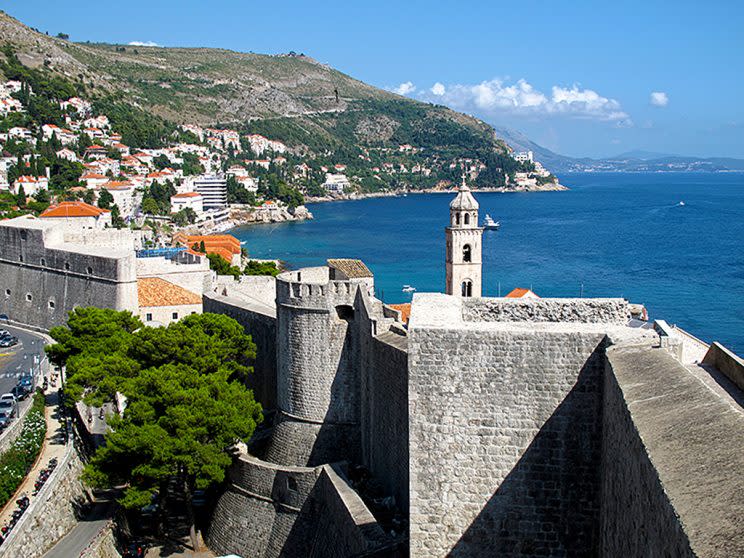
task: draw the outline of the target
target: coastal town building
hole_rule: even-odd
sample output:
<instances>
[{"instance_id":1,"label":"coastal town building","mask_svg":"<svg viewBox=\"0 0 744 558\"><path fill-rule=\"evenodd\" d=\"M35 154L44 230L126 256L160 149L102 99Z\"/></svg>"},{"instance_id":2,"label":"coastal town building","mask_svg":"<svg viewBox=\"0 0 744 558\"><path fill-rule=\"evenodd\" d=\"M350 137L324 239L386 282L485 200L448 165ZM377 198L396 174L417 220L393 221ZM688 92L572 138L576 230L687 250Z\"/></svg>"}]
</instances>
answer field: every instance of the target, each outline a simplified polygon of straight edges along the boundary
<instances>
[{"instance_id":1,"label":"coastal town building","mask_svg":"<svg viewBox=\"0 0 744 558\"><path fill-rule=\"evenodd\" d=\"M40 191L48 189L48 178L45 176L38 176L24 175L17 178L13 184L13 190L15 193L19 193L22 187L24 193L28 196L32 196L36 194Z\"/></svg>"},{"instance_id":2,"label":"coastal town building","mask_svg":"<svg viewBox=\"0 0 744 558\"><path fill-rule=\"evenodd\" d=\"M64 224L67 229L78 230L88 229L89 230L99 230L111 227L112 223L110 210L99 208L81 201L66 201L50 207L40 214L40 219L52 220Z\"/></svg>"},{"instance_id":3,"label":"coastal town building","mask_svg":"<svg viewBox=\"0 0 744 558\"><path fill-rule=\"evenodd\" d=\"M514 159L518 162L523 163L532 163L534 160L534 155L532 151L525 152L517 152L512 155Z\"/></svg>"},{"instance_id":4,"label":"coastal town building","mask_svg":"<svg viewBox=\"0 0 744 558\"><path fill-rule=\"evenodd\" d=\"M224 177L217 175L202 175L193 180L193 189L203 197L203 206L204 210L219 210L227 207L227 183Z\"/></svg>"},{"instance_id":5,"label":"coastal town building","mask_svg":"<svg viewBox=\"0 0 744 558\"><path fill-rule=\"evenodd\" d=\"M188 315L202 313L202 296L158 277L148 277L137 279L138 297L138 310L140 318L147 326L166 326Z\"/></svg>"},{"instance_id":6,"label":"coastal town building","mask_svg":"<svg viewBox=\"0 0 744 558\"><path fill-rule=\"evenodd\" d=\"M331 173L326 173L325 180L323 187L330 193L341 194L349 188L350 184L348 179L345 174Z\"/></svg>"},{"instance_id":7,"label":"coastal town building","mask_svg":"<svg viewBox=\"0 0 744 558\"><path fill-rule=\"evenodd\" d=\"M171 213L176 213L184 209L188 208L192 210L200 217L203 212L203 196L197 192L186 192L182 193L178 193L171 197Z\"/></svg>"}]
</instances>

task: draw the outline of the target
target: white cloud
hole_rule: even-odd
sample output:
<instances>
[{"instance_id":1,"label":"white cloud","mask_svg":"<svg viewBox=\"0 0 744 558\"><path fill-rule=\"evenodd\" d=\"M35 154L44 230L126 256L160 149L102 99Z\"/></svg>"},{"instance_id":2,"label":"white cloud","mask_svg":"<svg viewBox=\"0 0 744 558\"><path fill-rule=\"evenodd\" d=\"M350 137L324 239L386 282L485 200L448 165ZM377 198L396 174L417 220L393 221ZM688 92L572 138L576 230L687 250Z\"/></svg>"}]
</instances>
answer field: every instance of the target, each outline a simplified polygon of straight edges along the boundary
<instances>
[{"instance_id":1,"label":"white cloud","mask_svg":"<svg viewBox=\"0 0 744 558\"><path fill-rule=\"evenodd\" d=\"M127 44L130 46L152 47L156 47L161 46L155 42L151 41L132 41Z\"/></svg>"},{"instance_id":2,"label":"white cloud","mask_svg":"<svg viewBox=\"0 0 744 558\"><path fill-rule=\"evenodd\" d=\"M570 87L553 86L549 95L538 90L523 78L513 83L508 83L501 79L494 79L474 85L453 84L446 87L438 82L428 91L423 91L418 95L423 99L446 103L454 108L467 111L478 111L488 114L494 114L506 112L528 115L549 115L562 114L577 118L583 118L617 122L622 127L630 126L632 122L617 100L605 97L590 89L581 89L577 84Z\"/></svg>"},{"instance_id":3,"label":"white cloud","mask_svg":"<svg viewBox=\"0 0 744 558\"><path fill-rule=\"evenodd\" d=\"M661 107L665 107L669 104L669 99L667 93L663 92L652 92L650 95L650 103L654 106Z\"/></svg>"},{"instance_id":4,"label":"white cloud","mask_svg":"<svg viewBox=\"0 0 744 558\"><path fill-rule=\"evenodd\" d=\"M393 89L393 93L394 92L400 95L407 95L412 93L416 90L416 86L410 81L406 81L408 82L401 83L398 87Z\"/></svg>"}]
</instances>

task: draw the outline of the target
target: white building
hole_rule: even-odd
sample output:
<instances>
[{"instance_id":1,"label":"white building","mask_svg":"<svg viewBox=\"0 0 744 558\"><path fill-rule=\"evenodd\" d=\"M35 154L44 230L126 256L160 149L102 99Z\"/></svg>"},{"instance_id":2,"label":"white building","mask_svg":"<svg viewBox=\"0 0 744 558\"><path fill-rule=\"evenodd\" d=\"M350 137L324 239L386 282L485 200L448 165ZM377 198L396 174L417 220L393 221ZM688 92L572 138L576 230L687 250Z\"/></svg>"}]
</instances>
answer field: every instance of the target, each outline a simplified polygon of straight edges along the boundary
<instances>
[{"instance_id":1,"label":"white building","mask_svg":"<svg viewBox=\"0 0 744 558\"><path fill-rule=\"evenodd\" d=\"M177 213L183 209L190 208L199 216L203 213L204 207L204 198L199 192L186 192L177 194L171 197L171 213Z\"/></svg>"},{"instance_id":2,"label":"white building","mask_svg":"<svg viewBox=\"0 0 744 558\"><path fill-rule=\"evenodd\" d=\"M227 206L227 183L224 177L216 175L203 175L194 179L193 184L194 190L203 196L203 210L221 209Z\"/></svg>"},{"instance_id":3,"label":"white building","mask_svg":"<svg viewBox=\"0 0 744 558\"><path fill-rule=\"evenodd\" d=\"M127 219L131 217L135 206L135 187L130 181L109 181L101 187L107 191L113 196L113 201L119 209L120 215L123 219Z\"/></svg>"},{"instance_id":4,"label":"white building","mask_svg":"<svg viewBox=\"0 0 744 558\"><path fill-rule=\"evenodd\" d=\"M528 151L526 152L519 152L513 154L513 158L517 161L521 163L529 162L533 162L533 151Z\"/></svg>"},{"instance_id":5,"label":"white building","mask_svg":"<svg viewBox=\"0 0 744 558\"><path fill-rule=\"evenodd\" d=\"M64 223L68 229L78 230L89 229L104 229L112 226L111 213L109 210L99 208L81 201L66 201L50 207L40 215L40 219L51 219Z\"/></svg>"},{"instance_id":6,"label":"white building","mask_svg":"<svg viewBox=\"0 0 744 558\"><path fill-rule=\"evenodd\" d=\"M330 193L343 193L350 185L348 178L345 175L341 174L326 173L326 178L323 187Z\"/></svg>"},{"instance_id":7,"label":"white building","mask_svg":"<svg viewBox=\"0 0 744 558\"><path fill-rule=\"evenodd\" d=\"M25 175L20 177L13 183L14 192L17 194L22 186L24 193L28 196L33 196L40 191L48 189L48 181L47 177L40 177Z\"/></svg>"},{"instance_id":8,"label":"white building","mask_svg":"<svg viewBox=\"0 0 744 558\"><path fill-rule=\"evenodd\" d=\"M259 186L258 182L255 178L248 176L241 177L236 177L236 181L241 185L249 192L256 193L258 190L258 186Z\"/></svg>"}]
</instances>

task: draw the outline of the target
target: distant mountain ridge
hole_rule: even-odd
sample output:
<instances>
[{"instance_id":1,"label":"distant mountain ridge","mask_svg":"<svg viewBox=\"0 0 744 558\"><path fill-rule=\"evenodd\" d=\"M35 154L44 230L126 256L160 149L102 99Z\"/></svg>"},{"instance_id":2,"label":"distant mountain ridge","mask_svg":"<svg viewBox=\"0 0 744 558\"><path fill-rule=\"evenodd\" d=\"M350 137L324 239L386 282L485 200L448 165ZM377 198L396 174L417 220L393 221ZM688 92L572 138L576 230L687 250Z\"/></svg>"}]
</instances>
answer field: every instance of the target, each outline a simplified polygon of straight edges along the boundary
<instances>
[{"instance_id":1,"label":"distant mountain ridge","mask_svg":"<svg viewBox=\"0 0 744 558\"><path fill-rule=\"evenodd\" d=\"M497 135L517 151L533 151L535 159L554 172L581 172L594 171L617 172L711 172L744 171L744 160L735 158L715 157L706 158L674 155L640 150L626 152L613 157L603 158L577 158L560 155L532 141L523 133L506 128L495 127Z\"/></svg>"}]
</instances>

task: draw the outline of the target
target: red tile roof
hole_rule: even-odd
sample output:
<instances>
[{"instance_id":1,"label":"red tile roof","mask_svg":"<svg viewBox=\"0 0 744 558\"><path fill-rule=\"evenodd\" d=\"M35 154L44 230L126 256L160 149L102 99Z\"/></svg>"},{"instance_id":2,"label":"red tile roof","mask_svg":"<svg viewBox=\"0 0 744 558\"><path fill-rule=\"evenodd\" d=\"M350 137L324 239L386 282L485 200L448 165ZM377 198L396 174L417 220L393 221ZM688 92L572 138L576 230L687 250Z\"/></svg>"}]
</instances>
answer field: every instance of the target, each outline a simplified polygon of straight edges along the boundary
<instances>
[{"instance_id":1,"label":"red tile roof","mask_svg":"<svg viewBox=\"0 0 744 558\"><path fill-rule=\"evenodd\" d=\"M51 206L39 216L45 218L91 217L98 217L111 211L99 208L81 201L64 201L55 206Z\"/></svg>"},{"instance_id":2,"label":"red tile roof","mask_svg":"<svg viewBox=\"0 0 744 558\"><path fill-rule=\"evenodd\" d=\"M405 303L403 304L389 304L388 306L393 309L401 312L401 318L402 322L406 324L409 322L411 309L411 303Z\"/></svg>"},{"instance_id":3,"label":"red tile roof","mask_svg":"<svg viewBox=\"0 0 744 558\"><path fill-rule=\"evenodd\" d=\"M138 292L138 301L139 307L175 306L186 305L197 305L202 303L202 297L199 295L172 283L157 277L141 278L137 280Z\"/></svg>"},{"instance_id":4,"label":"red tile roof","mask_svg":"<svg viewBox=\"0 0 744 558\"><path fill-rule=\"evenodd\" d=\"M519 288L514 288L510 293L506 295L506 298L522 298L530 294L538 299L540 297L529 289Z\"/></svg>"}]
</instances>

